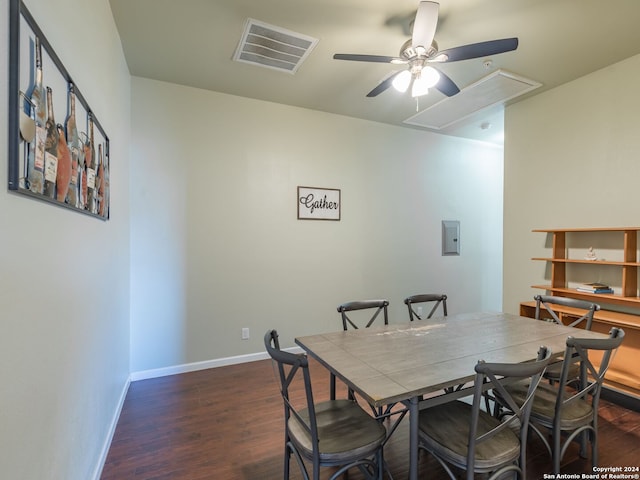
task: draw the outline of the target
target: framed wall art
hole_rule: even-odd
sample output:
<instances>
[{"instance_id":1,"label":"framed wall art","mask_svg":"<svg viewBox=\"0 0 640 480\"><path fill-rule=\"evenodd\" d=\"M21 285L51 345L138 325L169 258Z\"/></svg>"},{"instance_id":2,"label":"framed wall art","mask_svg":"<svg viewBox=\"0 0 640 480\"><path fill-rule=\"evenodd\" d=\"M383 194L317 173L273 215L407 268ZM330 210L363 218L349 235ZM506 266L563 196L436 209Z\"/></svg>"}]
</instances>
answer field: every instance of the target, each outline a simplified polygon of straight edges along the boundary
<instances>
[{"instance_id":1,"label":"framed wall art","mask_svg":"<svg viewBox=\"0 0 640 480\"><path fill-rule=\"evenodd\" d=\"M42 30L21 0L10 0L9 89L8 189L17 193L105 220L109 219L110 203L110 158L109 139L94 113L45 36Z\"/></svg>"},{"instance_id":2,"label":"framed wall art","mask_svg":"<svg viewBox=\"0 0 640 480\"><path fill-rule=\"evenodd\" d=\"M341 217L341 191L337 189L298 186L297 191L297 197L298 219L319 220L334 220L339 221Z\"/></svg>"}]
</instances>

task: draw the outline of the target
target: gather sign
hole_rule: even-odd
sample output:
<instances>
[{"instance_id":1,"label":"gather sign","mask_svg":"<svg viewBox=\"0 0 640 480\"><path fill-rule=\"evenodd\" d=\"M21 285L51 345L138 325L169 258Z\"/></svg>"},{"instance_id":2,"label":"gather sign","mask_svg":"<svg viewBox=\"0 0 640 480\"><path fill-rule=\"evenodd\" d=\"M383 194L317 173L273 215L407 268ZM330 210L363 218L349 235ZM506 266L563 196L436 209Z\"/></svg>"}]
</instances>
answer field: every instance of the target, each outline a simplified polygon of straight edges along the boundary
<instances>
[{"instance_id":1,"label":"gather sign","mask_svg":"<svg viewBox=\"0 0 640 480\"><path fill-rule=\"evenodd\" d=\"M297 186L297 201L298 219L325 220L340 220L341 200L340 196L341 191L338 189Z\"/></svg>"}]
</instances>

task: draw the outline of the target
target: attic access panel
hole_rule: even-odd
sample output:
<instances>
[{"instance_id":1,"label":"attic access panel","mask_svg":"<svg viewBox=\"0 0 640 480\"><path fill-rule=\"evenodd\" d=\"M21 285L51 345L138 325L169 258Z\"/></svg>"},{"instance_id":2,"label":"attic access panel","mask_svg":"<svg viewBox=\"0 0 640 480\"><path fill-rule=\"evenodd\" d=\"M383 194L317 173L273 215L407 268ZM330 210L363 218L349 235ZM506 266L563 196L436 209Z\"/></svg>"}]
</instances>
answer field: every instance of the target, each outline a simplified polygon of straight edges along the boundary
<instances>
[{"instance_id":1,"label":"attic access panel","mask_svg":"<svg viewBox=\"0 0 640 480\"><path fill-rule=\"evenodd\" d=\"M484 109L500 104L504 105L507 101L527 93L541 86L541 83L514 74L503 70L497 70L461 90L458 94L444 99L408 118L404 123L436 130L441 130L462 120Z\"/></svg>"}]
</instances>

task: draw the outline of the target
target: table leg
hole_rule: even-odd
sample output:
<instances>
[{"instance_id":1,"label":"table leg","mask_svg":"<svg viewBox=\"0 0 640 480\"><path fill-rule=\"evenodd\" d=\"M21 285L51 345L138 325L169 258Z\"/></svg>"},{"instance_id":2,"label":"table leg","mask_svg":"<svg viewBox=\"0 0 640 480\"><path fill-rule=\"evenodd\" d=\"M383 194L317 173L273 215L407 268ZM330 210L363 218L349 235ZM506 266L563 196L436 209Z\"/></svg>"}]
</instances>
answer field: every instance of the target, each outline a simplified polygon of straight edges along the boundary
<instances>
[{"instance_id":1,"label":"table leg","mask_svg":"<svg viewBox=\"0 0 640 480\"><path fill-rule=\"evenodd\" d=\"M418 407L419 401L418 397L412 397L409 401L409 411L410 419L409 434L410 452L409 463L410 461L409 470L409 480L418 480L418 431L419 409Z\"/></svg>"}]
</instances>

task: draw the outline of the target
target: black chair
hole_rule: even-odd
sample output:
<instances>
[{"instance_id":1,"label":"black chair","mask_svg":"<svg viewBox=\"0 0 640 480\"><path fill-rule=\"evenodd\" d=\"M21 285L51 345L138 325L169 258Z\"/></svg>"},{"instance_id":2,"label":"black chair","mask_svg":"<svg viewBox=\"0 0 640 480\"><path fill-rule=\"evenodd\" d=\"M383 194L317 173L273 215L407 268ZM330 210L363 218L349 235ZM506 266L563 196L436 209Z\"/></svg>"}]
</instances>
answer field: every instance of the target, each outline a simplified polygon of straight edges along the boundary
<instances>
[{"instance_id":1,"label":"black chair","mask_svg":"<svg viewBox=\"0 0 640 480\"><path fill-rule=\"evenodd\" d=\"M533 298L536 302L535 319L545 319L563 326L563 323L553 309L553 304L563 306L575 308L580 310L584 310L584 313L567 324L568 326L575 327L583 326L584 329L591 330L594 313L600 309L600 305L588 301L565 297L557 296L537 295Z\"/></svg>"},{"instance_id":2,"label":"black chair","mask_svg":"<svg viewBox=\"0 0 640 480\"><path fill-rule=\"evenodd\" d=\"M553 309L553 305L558 305L578 309L582 314L576 314L576 318L569 322L567 325L573 327L582 327L586 330L591 330L594 313L600 309L600 305L587 301L565 297L555 296L537 295L533 298L536 302L535 318L541 320L545 320L562 325L564 324ZM548 366L544 376L552 383L559 380L562 363L562 359ZM577 379L579 372L576 364L572 364L568 378Z\"/></svg>"},{"instance_id":3,"label":"black chair","mask_svg":"<svg viewBox=\"0 0 640 480\"><path fill-rule=\"evenodd\" d=\"M437 310L439 306L442 306L442 313L445 318L448 314L447 309L447 295L443 294L417 294L405 298L404 303L407 305L409 314L410 321L426 319L430 319ZM426 317L424 317L424 313L421 314L417 311L421 304L430 304L433 303L430 311ZM459 390L465 386L460 384L459 386L446 388L444 392L449 392Z\"/></svg>"},{"instance_id":4,"label":"black chair","mask_svg":"<svg viewBox=\"0 0 640 480\"><path fill-rule=\"evenodd\" d=\"M337 309L341 315L344 331L348 330L349 326L355 329L358 329L359 320L364 320L364 327L366 328L370 327L381 313L383 313L383 321L386 326L388 323L388 309L389 301L382 299L373 300L353 301L339 305ZM348 315L349 312L363 311L364 310L368 310L366 318L356 319L353 314L350 318Z\"/></svg>"},{"instance_id":5,"label":"black chair","mask_svg":"<svg viewBox=\"0 0 640 480\"><path fill-rule=\"evenodd\" d=\"M358 330L359 325L367 328L371 326L382 312L384 325L388 325L388 309L389 301L382 299L376 299L374 300L353 301L344 303L338 306L337 310L341 315L343 328L346 332L350 327ZM330 373L330 399L336 399L336 379L334 375ZM349 398L353 398L353 392L349 390ZM350 316L351 312L357 312ZM362 312L365 316L358 314Z\"/></svg>"},{"instance_id":6,"label":"black chair","mask_svg":"<svg viewBox=\"0 0 640 480\"><path fill-rule=\"evenodd\" d=\"M587 440L591 445L591 462L593 467L598 466L598 409L600 395L604 378L613 354L624 340L624 330L617 328L612 328L608 339L568 338L559 381L552 385L544 383L539 386L534 400L531 415L531 428L541 439L552 457L553 471L556 475L560 473L560 462L572 441L577 440L580 445L580 457L587 458ZM567 387L572 381L569 375L575 356L580 364L580 377L578 389ZM507 391L515 398L522 397L527 388L525 384L520 383L507 387ZM503 413L511 410L497 394L496 399ZM593 357L592 352L602 354L600 362L597 367L592 363ZM543 431L551 433L550 443Z\"/></svg>"},{"instance_id":7,"label":"black chair","mask_svg":"<svg viewBox=\"0 0 640 480\"><path fill-rule=\"evenodd\" d=\"M443 467L451 479L457 479L452 466L466 471L466 478L470 480L475 478L475 474L490 474L489 479L494 479L500 477L507 472L517 472L522 480L526 474L526 444L530 413L536 388L548 363L551 353L546 347L541 347L536 361L513 364L477 362L472 405L461 401L456 401L421 410L419 420L419 448L430 452ZM484 392L488 388L501 393L502 397L511 407L511 415L501 420L481 409L481 403L484 399ZM527 380L528 388L523 398L512 398L503 385L504 380Z\"/></svg>"},{"instance_id":8,"label":"black chair","mask_svg":"<svg viewBox=\"0 0 640 480\"><path fill-rule=\"evenodd\" d=\"M280 350L278 335L275 330L268 330L264 337L265 347L276 365L284 404L285 436L284 469L284 479L289 480L291 454L295 458L305 480L320 480L320 467L339 467L328 479L334 480L356 466L368 480L382 479L382 445L386 438L386 428L367 413L355 402L345 399L314 403L307 356L303 354L295 354ZM305 395L300 395L295 389L294 384L300 385L300 377L302 377ZM305 461L312 463L312 475L309 475Z\"/></svg>"},{"instance_id":9,"label":"black chair","mask_svg":"<svg viewBox=\"0 0 640 480\"><path fill-rule=\"evenodd\" d=\"M404 301L408 308L410 321L425 319L430 319L441 304L442 308L443 316L447 317L447 295L443 294L419 294L417 295L409 296ZM417 304L427 304L430 303L435 303L426 317L425 317L417 312Z\"/></svg>"}]
</instances>

